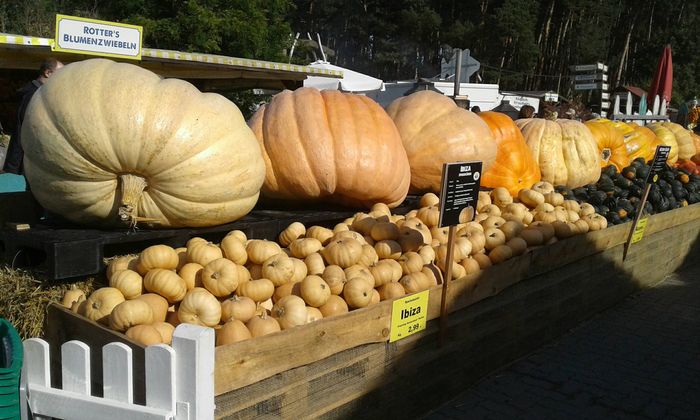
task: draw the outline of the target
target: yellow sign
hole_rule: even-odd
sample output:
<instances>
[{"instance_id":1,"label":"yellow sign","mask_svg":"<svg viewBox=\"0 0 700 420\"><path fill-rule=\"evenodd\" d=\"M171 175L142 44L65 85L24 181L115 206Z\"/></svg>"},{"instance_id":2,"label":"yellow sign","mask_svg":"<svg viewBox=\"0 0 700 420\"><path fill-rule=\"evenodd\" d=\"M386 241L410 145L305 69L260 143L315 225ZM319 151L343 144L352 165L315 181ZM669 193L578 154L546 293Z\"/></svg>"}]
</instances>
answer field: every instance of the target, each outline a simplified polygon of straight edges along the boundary
<instances>
[{"instance_id":1,"label":"yellow sign","mask_svg":"<svg viewBox=\"0 0 700 420\"><path fill-rule=\"evenodd\" d=\"M52 51L75 53L120 58L140 60L142 45L142 27L138 26L78 17L56 14L56 28L54 44L52 46Z\"/></svg>"},{"instance_id":2,"label":"yellow sign","mask_svg":"<svg viewBox=\"0 0 700 420\"><path fill-rule=\"evenodd\" d=\"M646 228L648 220L648 216L644 218L640 219L637 224L633 233L631 243L635 243L640 241L643 237L644 232Z\"/></svg>"},{"instance_id":3,"label":"yellow sign","mask_svg":"<svg viewBox=\"0 0 700 420\"><path fill-rule=\"evenodd\" d=\"M393 302L391 324L390 343L407 337L426 328L428 300L430 291L426 290L425 291L404 297Z\"/></svg>"}]
</instances>

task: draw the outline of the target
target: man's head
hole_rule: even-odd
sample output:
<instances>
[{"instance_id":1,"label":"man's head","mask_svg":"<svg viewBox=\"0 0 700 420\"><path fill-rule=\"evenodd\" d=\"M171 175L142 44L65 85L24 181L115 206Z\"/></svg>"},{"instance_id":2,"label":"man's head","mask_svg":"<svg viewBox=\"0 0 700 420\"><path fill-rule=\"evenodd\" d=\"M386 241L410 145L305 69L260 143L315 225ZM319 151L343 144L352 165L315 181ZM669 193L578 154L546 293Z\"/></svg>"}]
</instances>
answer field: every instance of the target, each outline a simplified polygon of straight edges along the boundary
<instances>
[{"instance_id":1,"label":"man's head","mask_svg":"<svg viewBox=\"0 0 700 420\"><path fill-rule=\"evenodd\" d=\"M41 65L39 71L39 79L48 79L54 72L63 67L63 63L54 58L49 58L44 60Z\"/></svg>"}]
</instances>

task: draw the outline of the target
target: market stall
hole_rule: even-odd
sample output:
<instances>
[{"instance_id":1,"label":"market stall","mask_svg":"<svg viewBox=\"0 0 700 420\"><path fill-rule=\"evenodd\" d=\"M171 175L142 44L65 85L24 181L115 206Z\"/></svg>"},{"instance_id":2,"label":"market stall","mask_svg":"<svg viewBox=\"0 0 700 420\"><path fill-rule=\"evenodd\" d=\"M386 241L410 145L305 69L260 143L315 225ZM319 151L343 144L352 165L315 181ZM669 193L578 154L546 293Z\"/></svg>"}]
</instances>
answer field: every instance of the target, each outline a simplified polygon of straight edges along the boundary
<instances>
[{"instance_id":1,"label":"market stall","mask_svg":"<svg viewBox=\"0 0 700 420\"><path fill-rule=\"evenodd\" d=\"M438 404L490 371L521 356L642 287L651 286L682 265L697 259L700 228L700 171L690 164L700 150L690 131L667 121L646 127L601 119L583 123L571 120L513 119L499 112L471 113L440 93L425 90L395 100L385 109L366 96L305 87L277 94L246 122L237 106L220 95L204 93L185 81L163 78L142 67L98 59L70 63L38 90L28 109L23 134L26 174L41 205L69 223L73 238L56 228L3 231L4 248L19 251L42 239L54 267L70 267L57 278L104 271L103 286L91 291L72 289L49 308L45 336L51 346L53 378L59 378L61 345L75 339L94 349L91 358L93 390L103 385L101 346L111 342L125 343L134 355L134 402L144 402L148 381L144 366L147 348L169 349L176 325L192 324L213 329L215 341L214 390L217 416L345 417L414 416ZM190 77L193 73L173 64L169 74ZM217 64L239 74L249 71L224 62ZM256 208L262 202L276 206L275 210ZM106 246L116 255L104 262Z\"/></svg>"}]
</instances>

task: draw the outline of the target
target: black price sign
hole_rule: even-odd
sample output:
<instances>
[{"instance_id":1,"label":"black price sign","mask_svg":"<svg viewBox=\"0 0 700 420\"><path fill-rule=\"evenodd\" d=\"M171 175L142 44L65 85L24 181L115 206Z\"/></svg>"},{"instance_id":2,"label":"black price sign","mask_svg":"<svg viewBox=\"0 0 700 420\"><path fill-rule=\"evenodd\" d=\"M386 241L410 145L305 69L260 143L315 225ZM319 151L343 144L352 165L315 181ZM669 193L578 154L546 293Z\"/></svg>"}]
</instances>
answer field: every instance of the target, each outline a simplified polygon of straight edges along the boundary
<instances>
[{"instance_id":1,"label":"black price sign","mask_svg":"<svg viewBox=\"0 0 700 420\"><path fill-rule=\"evenodd\" d=\"M658 177L657 173L663 170L671 150L671 146L663 145L658 145L654 155L649 173L647 176L646 183L657 182Z\"/></svg>"},{"instance_id":2,"label":"black price sign","mask_svg":"<svg viewBox=\"0 0 700 420\"><path fill-rule=\"evenodd\" d=\"M439 227L453 226L461 223L465 223L473 220L477 201L482 171L482 162L479 161L475 162L467 162L447 163L443 164Z\"/></svg>"}]
</instances>

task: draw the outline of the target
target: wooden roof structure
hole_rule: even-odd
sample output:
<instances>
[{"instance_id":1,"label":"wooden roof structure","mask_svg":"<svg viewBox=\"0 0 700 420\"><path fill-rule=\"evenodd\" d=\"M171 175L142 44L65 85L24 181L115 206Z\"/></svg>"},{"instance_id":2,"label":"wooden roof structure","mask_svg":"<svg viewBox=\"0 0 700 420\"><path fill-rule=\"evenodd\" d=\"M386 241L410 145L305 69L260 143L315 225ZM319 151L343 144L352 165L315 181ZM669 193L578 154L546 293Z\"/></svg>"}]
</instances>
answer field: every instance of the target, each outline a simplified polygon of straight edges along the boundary
<instances>
[{"instance_id":1,"label":"wooden roof structure","mask_svg":"<svg viewBox=\"0 0 700 420\"><path fill-rule=\"evenodd\" d=\"M300 88L306 76L317 76L335 78L343 78L343 72L298 65L210 54L185 52L148 48L142 48L142 60L118 60L138 65L162 76L188 80L204 91L217 91L252 88L273 89L279 90ZM0 69L27 70L37 71L43 59L54 57L65 63L88 59L94 57L89 55L56 52L52 50L53 39L0 33Z\"/></svg>"}]
</instances>

